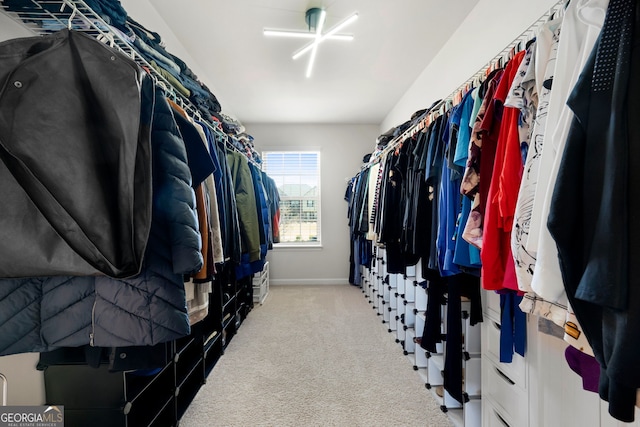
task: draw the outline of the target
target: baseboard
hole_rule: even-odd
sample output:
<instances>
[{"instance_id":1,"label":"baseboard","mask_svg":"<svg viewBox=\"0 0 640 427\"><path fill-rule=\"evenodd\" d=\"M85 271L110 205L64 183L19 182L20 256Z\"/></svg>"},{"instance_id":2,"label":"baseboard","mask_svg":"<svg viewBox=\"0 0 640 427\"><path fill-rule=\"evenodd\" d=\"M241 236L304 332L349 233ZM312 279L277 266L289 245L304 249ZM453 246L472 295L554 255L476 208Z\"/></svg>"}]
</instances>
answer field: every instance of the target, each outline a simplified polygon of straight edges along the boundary
<instances>
[{"instance_id":1,"label":"baseboard","mask_svg":"<svg viewBox=\"0 0 640 427\"><path fill-rule=\"evenodd\" d=\"M274 286L285 285L348 285L348 279L344 278L328 279L276 279L270 278L269 284Z\"/></svg>"}]
</instances>

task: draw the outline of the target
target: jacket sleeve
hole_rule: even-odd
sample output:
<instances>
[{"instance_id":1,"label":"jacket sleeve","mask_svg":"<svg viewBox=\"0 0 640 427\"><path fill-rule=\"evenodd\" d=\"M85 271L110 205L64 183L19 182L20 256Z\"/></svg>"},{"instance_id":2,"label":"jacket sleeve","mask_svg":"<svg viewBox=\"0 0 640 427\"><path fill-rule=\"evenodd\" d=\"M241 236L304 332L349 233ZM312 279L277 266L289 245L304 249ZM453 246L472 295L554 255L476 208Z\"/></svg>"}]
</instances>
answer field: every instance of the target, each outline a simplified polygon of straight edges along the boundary
<instances>
[{"instance_id":1,"label":"jacket sleeve","mask_svg":"<svg viewBox=\"0 0 640 427\"><path fill-rule=\"evenodd\" d=\"M192 180L187 161L186 149L172 112L162 93L158 91L156 99L152 132L152 141L153 159L155 163L153 180L154 200L153 220L164 224L171 249L171 254L167 254L173 266L173 273L178 274L188 274L196 272L202 268L203 262L201 251L202 246L196 210L196 204L194 191L191 185Z\"/></svg>"}]
</instances>

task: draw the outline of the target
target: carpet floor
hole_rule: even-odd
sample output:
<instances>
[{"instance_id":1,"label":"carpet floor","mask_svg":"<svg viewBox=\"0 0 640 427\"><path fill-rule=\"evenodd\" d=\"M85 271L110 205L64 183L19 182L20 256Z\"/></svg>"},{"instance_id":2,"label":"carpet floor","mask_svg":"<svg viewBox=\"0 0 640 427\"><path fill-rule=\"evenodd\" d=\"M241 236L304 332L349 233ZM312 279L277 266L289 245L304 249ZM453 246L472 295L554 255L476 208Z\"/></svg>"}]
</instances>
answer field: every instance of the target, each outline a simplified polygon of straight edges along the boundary
<instances>
[{"instance_id":1,"label":"carpet floor","mask_svg":"<svg viewBox=\"0 0 640 427\"><path fill-rule=\"evenodd\" d=\"M243 324L181 420L180 427L227 426L233 427L256 426L370 426L452 426L447 416L440 411L438 404L398 345L381 322L358 288L351 286L326 286L273 286L263 306L256 305Z\"/></svg>"}]
</instances>

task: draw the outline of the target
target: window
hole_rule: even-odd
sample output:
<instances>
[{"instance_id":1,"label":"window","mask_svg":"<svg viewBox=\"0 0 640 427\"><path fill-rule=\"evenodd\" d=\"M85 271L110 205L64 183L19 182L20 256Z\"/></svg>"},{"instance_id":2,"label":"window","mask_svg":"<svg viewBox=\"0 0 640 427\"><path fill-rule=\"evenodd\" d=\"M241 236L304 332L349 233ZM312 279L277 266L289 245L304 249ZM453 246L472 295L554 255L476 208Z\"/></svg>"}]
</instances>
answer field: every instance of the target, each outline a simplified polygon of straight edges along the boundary
<instances>
[{"instance_id":1,"label":"window","mask_svg":"<svg viewBox=\"0 0 640 427\"><path fill-rule=\"evenodd\" d=\"M275 181L281 199L280 206L280 244L320 243L320 153L316 152L276 151L263 152L263 170Z\"/></svg>"}]
</instances>

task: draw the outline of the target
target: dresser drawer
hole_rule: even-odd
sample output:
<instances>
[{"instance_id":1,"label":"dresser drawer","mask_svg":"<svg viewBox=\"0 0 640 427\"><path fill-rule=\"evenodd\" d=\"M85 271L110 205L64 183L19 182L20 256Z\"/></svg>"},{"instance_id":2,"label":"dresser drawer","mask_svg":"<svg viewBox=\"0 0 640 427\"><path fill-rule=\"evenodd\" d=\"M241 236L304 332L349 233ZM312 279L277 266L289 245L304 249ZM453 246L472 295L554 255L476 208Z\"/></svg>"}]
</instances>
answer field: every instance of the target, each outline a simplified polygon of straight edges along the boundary
<instances>
[{"instance_id":1,"label":"dresser drawer","mask_svg":"<svg viewBox=\"0 0 640 427\"><path fill-rule=\"evenodd\" d=\"M521 427L515 425L508 415L506 415L498 408L492 402L485 398L483 398L482 401L483 408L482 409L482 427Z\"/></svg>"},{"instance_id":2,"label":"dresser drawer","mask_svg":"<svg viewBox=\"0 0 640 427\"><path fill-rule=\"evenodd\" d=\"M518 386L515 382L502 368L503 364L497 365L490 360L485 358L482 362L482 388L483 400L486 398L493 403L498 412L507 423L507 425L515 427L525 426L528 421L528 394L526 390ZM496 420L500 420L499 416Z\"/></svg>"},{"instance_id":3,"label":"dresser drawer","mask_svg":"<svg viewBox=\"0 0 640 427\"><path fill-rule=\"evenodd\" d=\"M527 388L526 377L526 369L525 358L514 352L512 363L500 363L500 333L501 325L493 320L489 319L485 319L483 323L482 340L483 341L482 350L484 355L491 360L521 388Z\"/></svg>"}]
</instances>

